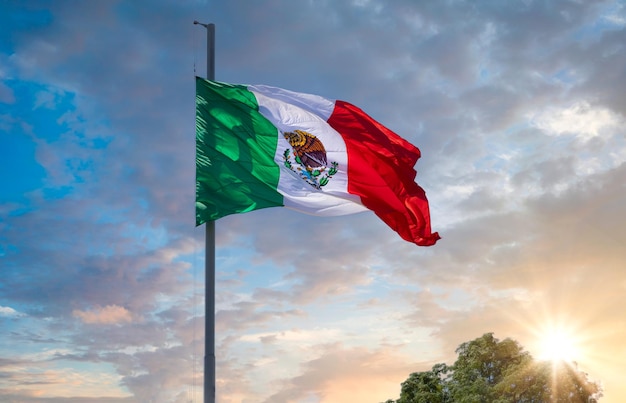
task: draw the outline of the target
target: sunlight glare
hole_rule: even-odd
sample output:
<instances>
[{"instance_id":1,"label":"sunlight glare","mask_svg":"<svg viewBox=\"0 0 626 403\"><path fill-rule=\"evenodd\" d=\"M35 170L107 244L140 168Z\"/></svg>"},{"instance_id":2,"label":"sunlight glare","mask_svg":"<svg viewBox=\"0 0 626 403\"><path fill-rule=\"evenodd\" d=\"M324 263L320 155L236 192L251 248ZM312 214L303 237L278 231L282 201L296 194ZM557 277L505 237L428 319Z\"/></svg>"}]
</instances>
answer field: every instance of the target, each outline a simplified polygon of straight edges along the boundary
<instances>
[{"instance_id":1,"label":"sunlight glare","mask_svg":"<svg viewBox=\"0 0 626 403\"><path fill-rule=\"evenodd\" d=\"M577 343L575 337L569 332L561 328L547 330L543 333L539 351L539 359L543 360L572 362L576 360L579 353Z\"/></svg>"}]
</instances>

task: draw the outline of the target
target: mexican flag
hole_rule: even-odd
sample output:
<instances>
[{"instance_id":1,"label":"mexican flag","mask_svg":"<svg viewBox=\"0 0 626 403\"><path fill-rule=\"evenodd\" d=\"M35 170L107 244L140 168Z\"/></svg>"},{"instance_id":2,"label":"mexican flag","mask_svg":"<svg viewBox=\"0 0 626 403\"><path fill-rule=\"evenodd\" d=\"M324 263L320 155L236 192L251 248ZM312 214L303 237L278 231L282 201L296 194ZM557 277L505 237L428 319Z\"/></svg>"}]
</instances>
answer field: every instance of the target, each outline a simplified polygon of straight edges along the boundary
<instances>
[{"instance_id":1,"label":"mexican flag","mask_svg":"<svg viewBox=\"0 0 626 403\"><path fill-rule=\"evenodd\" d=\"M196 77L196 225L229 215L270 207L283 206L305 213L321 216L337 216L371 210L404 239L422 246L434 245L440 235L431 232L429 209L424 190L416 183L414 166L420 156L419 149L371 118L357 107L348 103L263 85L232 85Z\"/></svg>"}]
</instances>

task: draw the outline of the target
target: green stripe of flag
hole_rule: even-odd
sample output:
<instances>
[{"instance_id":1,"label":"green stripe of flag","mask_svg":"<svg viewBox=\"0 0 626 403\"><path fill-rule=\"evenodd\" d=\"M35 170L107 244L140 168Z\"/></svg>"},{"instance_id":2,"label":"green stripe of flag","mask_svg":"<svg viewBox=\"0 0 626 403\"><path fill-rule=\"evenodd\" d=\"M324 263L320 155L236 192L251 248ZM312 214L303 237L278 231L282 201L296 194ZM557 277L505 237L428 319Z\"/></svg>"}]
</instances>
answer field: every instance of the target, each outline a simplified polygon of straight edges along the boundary
<instances>
[{"instance_id":1,"label":"green stripe of flag","mask_svg":"<svg viewBox=\"0 0 626 403\"><path fill-rule=\"evenodd\" d=\"M212 82L196 77L196 226L211 220L216 220L229 214L242 213L258 209L283 205L283 197L276 190L279 178L279 167L274 161L277 142L277 129L264 117L259 113L255 96L243 86Z\"/></svg>"}]
</instances>

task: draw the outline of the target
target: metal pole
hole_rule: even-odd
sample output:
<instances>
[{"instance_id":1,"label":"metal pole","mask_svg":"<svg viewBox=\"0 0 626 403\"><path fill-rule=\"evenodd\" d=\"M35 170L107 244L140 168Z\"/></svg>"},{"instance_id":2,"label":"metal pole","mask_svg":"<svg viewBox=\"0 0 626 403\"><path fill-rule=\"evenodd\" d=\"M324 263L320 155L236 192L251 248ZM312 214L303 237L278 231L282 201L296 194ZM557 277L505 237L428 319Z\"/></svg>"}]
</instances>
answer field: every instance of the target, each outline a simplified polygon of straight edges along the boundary
<instances>
[{"instance_id":1,"label":"metal pole","mask_svg":"<svg viewBox=\"0 0 626 403\"><path fill-rule=\"evenodd\" d=\"M207 78L210 80L215 80L215 24L210 24L206 25L207 31Z\"/></svg>"},{"instance_id":2,"label":"metal pole","mask_svg":"<svg viewBox=\"0 0 626 403\"><path fill-rule=\"evenodd\" d=\"M216 399L216 370L215 347L215 221L208 221L205 225L205 345L204 368L204 403L215 403ZM215 80L215 24L204 24L194 20L194 24L198 24L204 26L207 30L207 79L211 80Z\"/></svg>"},{"instance_id":3,"label":"metal pole","mask_svg":"<svg viewBox=\"0 0 626 403\"><path fill-rule=\"evenodd\" d=\"M216 403L216 369L215 346L215 221L210 221L205 224L205 305L205 337L204 378L204 403Z\"/></svg>"}]
</instances>

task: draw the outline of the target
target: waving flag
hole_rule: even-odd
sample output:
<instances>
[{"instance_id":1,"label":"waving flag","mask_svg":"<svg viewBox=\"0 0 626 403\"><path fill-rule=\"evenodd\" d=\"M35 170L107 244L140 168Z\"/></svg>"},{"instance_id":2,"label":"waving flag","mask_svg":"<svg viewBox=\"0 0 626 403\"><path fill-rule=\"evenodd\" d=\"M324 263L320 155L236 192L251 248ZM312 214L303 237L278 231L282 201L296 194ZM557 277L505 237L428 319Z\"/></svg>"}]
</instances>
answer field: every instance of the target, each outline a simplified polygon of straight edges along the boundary
<instances>
[{"instance_id":1,"label":"waving flag","mask_svg":"<svg viewBox=\"0 0 626 403\"><path fill-rule=\"evenodd\" d=\"M321 216L343 215L371 210L404 239L422 246L434 245L440 235L431 232L429 209L424 190L416 183L414 166L420 156L420 150L370 117L354 105L341 101L332 101L319 96L294 92L269 86L249 86L225 84L196 77L196 225L232 214L281 205L305 213Z\"/></svg>"}]
</instances>

